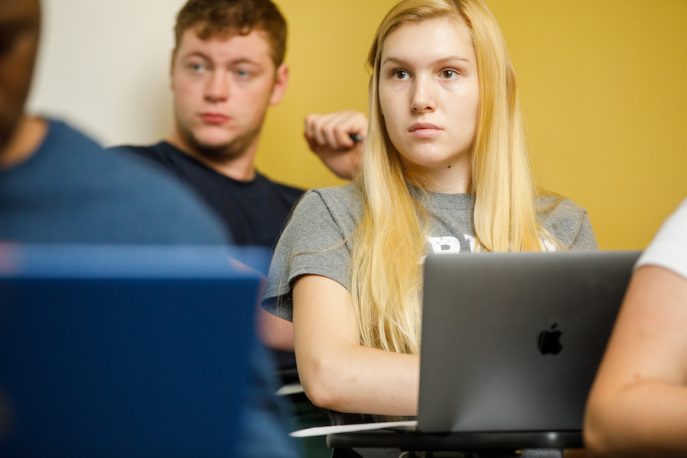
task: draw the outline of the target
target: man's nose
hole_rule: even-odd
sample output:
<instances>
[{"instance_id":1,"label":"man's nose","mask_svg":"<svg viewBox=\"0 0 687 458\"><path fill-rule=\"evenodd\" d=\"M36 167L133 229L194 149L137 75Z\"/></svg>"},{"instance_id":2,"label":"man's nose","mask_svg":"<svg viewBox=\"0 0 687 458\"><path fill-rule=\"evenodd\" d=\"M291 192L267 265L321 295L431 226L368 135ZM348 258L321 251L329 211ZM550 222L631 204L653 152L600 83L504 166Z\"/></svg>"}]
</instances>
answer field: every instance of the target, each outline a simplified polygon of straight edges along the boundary
<instances>
[{"instance_id":1,"label":"man's nose","mask_svg":"<svg viewBox=\"0 0 687 458\"><path fill-rule=\"evenodd\" d=\"M229 82L226 73L221 71L213 71L206 83L205 94L206 99L210 101L222 101L227 99L230 93L229 86Z\"/></svg>"}]
</instances>

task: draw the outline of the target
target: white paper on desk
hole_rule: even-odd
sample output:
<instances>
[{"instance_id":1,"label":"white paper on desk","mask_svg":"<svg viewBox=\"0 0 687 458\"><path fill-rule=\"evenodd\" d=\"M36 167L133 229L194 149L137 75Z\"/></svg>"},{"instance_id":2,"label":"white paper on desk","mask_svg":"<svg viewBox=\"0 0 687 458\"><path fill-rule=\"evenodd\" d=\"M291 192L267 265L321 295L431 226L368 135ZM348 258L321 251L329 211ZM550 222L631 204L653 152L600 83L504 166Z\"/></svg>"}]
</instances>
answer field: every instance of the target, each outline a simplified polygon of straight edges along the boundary
<instances>
[{"instance_id":1,"label":"white paper on desk","mask_svg":"<svg viewBox=\"0 0 687 458\"><path fill-rule=\"evenodd\" d=\"M295 431L289 434L290 436L299 438L302 437L309 437L327 435L331 434L385 429L394 428L413 429L417 427L417 420L412 420L410 421L404 421L384 422L370 423L352 424L332 426L314 427Z\"/></svg>"}]
</instances>

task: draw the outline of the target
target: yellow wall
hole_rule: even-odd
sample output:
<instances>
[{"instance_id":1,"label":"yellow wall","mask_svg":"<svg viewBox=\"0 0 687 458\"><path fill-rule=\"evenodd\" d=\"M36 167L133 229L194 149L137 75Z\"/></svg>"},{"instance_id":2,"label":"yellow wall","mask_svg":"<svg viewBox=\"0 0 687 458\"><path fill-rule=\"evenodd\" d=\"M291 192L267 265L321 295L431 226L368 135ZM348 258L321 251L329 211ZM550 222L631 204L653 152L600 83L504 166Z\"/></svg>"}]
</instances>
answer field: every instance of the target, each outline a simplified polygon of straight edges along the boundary
<instances>
[{"instance_id":1,"label":"yellow wall","mask_svg":"<svg viewBox=\"0 0 687 458\"><path fill-rule=\"evenodd\" d=\"M687 0L487 0L504 30L516 68L535 170L540 185L567 196L588 209L601 249L639 249L645 247L663 220L687 194ZM273 178L308 188L340 184L308 150L301 133L304 114L345 109L367 110L367 73L364 62L376 25L395 0L348 0L344 1L278 0L291 28L287 60L291 66L291 85L284 101L268 116L258 161L259 168Z\"/></svg>"}]
</instances>

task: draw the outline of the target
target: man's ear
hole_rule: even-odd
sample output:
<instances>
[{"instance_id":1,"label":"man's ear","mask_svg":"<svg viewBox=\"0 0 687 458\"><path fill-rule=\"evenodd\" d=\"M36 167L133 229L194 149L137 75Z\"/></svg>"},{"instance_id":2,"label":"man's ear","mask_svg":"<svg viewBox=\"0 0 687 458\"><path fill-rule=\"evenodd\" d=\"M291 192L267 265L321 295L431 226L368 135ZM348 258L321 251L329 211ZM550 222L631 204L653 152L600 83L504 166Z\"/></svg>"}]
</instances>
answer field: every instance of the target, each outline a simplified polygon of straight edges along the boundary
<instances>
[{"instance_id":1,"label":"man's ear","mask_svg":"<svg viewBox=\"0 0 687 458\"><path fill-rule=\"evenodd\" d=\"M282 63L276 71L275 76L275 82L273 86L272 91L270 98L270 105L275 105L279 103L283 98L288 85L289 75L289 69L287 63Z\"/></svg>"}]
</instances>

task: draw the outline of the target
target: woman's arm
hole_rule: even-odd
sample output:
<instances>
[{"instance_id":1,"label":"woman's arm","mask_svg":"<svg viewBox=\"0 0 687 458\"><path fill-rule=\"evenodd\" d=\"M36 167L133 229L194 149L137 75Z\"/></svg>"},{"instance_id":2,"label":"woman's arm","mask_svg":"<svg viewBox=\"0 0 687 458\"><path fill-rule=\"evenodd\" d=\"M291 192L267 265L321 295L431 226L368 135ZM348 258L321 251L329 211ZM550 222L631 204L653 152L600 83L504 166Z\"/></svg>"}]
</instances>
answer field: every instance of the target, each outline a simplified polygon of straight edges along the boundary
<instances>
[{"instance_id":1,"label":"woman's arm","mask_svg":"<svg viewBox=\"0 0 687 458\"><path fill-rule=\"evenodd\" d=\"M314 275L298 277L293 287L295 348L300 378L305 391L312 402L321 407L343 412L401 416L416 415L419 389L419 357L360 346L356 320L350 293L338 283L328 278Z\"/></svg>"},{"instance_id":2,"label":"woman's arm","mask_svg":"<svg viewBox=\"0 0 687 458\"><path fill-rule=\"evenodd\" d=\"M261 307L258 307L258 333L261 341L269 348L284 351L294 351L293 324L289 321L272 314Z\"/></svg>"},{"instance_id":3,"label":"woman's arm","mask_svg":"<svg viewBox=\"0 0 687 458\"><path fill-rule=\"evenodd\" d=\"M687 279L661 267L647 266L637 270L631 282L611 339L588 402L585 423L585 444L595 452L601 454L620 454L642 456L686 456L687 449Z\"/></svg>"}]
</instances>

